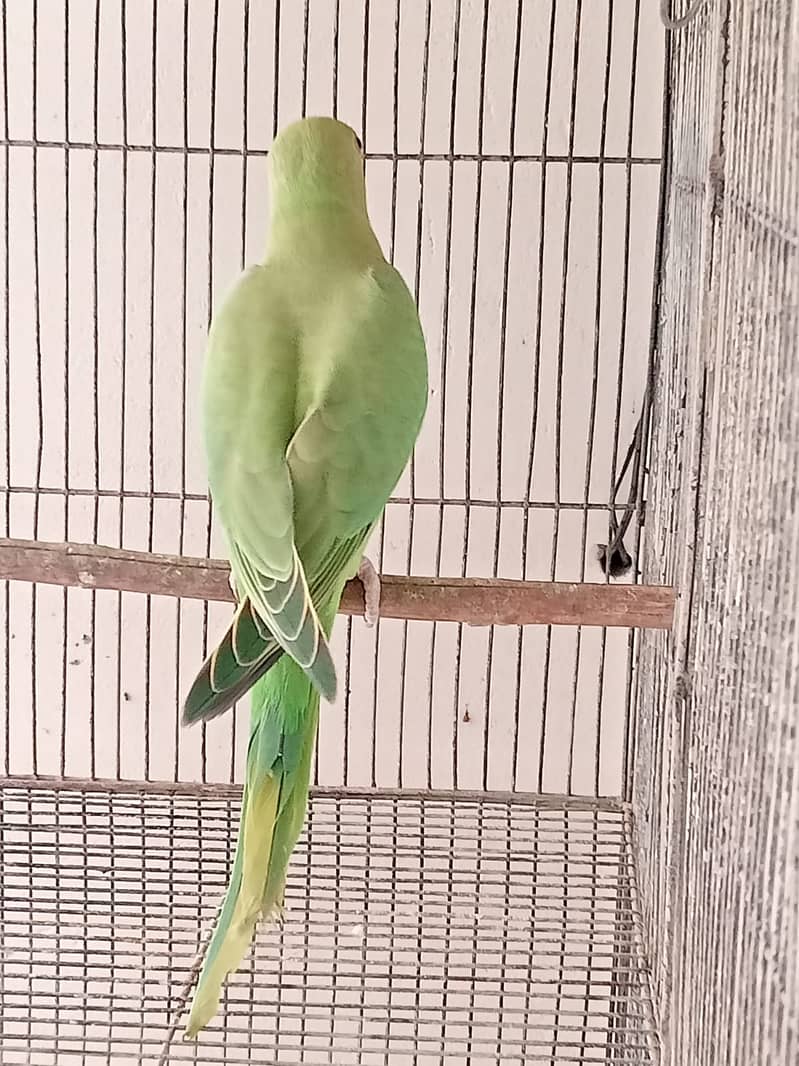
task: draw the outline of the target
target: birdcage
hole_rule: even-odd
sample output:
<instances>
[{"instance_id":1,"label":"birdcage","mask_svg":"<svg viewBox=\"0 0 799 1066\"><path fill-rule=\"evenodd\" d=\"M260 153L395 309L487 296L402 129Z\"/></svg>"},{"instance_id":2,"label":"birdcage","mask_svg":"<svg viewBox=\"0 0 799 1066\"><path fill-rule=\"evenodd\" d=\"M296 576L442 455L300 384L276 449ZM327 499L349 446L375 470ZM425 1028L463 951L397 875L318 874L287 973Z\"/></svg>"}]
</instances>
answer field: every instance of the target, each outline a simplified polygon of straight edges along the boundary
<instances>
[{"instance_id":1,"label":"birdcage","mask_svg":"<svg viewBox=\"0 0 799 1066\"><path fill-rule=\"evenodd\" d=\"M6 539L0 543L3 709L0 719L0 1063L267 1063L458 1064L510 1063L787 1064L799 1060L799 782L797 616L799 560L799 5L758 0L590 0L64 0L2 0L2 79L2 494ZM387 254L403 273L419 305L430 356L430 403L418 446L369 549L383 577L383 615L373 630L359 618L359 588L348 588L333 643L341 681L337 704L323 709L307 827L292 860L283 925L265 926L198 1042L180 1039L188 1002L232 861L247 735L247 707L194 730L180 726L180 697L231 614L225 564L206 489L197 389L210 313L239 269L260 257L267 224L267 152L276 130L304 114L334 114L357 129L364 146L371 218Z\"/></svg>"}]
</instances>

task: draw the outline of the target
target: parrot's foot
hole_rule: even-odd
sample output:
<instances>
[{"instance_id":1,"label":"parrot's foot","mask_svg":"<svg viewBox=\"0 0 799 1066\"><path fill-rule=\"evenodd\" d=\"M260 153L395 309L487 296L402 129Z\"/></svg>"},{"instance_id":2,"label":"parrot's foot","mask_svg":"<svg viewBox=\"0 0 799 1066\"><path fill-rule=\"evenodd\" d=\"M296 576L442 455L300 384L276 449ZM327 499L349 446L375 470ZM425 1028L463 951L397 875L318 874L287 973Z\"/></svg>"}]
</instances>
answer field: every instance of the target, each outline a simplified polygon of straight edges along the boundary
<instances>
[{"instance_id":1,"label":"parrot's foot","mask_svg":"<svg viewBox=\"0 0 799 1066\"><path fill-rule=\"evenodd\" d=\"M368 557L364 556L360 564L357 575L362 585L364 594L364 619L368 627L373 627L379 618L380 610L381 586L379 575Z\"/></svg>"},{"instance_id":2,"label":"parrot's foot","mask_svg":"<svg viewBox=\"0 0 799 1066\"><path fill-rule=\"evenodd\" d=\"M236 583L235 578L232 571L230 571L228 579L229 586L234 598L237 604L239 601L239 597Z\"/></svg>"}]
</instances>

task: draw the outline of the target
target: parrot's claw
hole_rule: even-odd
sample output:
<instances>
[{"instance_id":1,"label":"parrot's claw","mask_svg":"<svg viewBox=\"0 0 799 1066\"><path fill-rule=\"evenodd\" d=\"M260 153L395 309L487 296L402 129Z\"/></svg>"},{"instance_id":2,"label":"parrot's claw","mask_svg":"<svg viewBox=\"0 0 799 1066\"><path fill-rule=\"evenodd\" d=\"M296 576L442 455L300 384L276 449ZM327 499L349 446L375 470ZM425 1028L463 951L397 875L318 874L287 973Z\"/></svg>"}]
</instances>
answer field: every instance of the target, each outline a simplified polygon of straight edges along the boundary
<instances>
[{"instance_id":1,"label":"parrot's claw","mask_svg":"<svg viewBox=\"0 0 799 1066\"><path fill-rule=\"evenodd\" d=\"M380 614L381 585L379 575L370 560L364 555L360 564L357 575L362 585L364 594L364 619L368 627L373 627L379 618Z\"/></svg>"}]
</instances>

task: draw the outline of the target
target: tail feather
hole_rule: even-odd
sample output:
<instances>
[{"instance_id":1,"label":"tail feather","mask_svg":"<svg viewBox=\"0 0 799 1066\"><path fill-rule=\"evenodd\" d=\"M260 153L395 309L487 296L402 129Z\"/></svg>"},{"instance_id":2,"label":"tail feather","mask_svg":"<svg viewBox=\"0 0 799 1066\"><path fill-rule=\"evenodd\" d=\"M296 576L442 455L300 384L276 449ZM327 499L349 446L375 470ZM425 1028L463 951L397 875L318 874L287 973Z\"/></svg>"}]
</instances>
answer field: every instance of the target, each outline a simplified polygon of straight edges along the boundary
<instances>
[{"instance_id":1,"label":"tail feather","mask_svg":"<svg viewBox=\"0 0 799 1066\"><path fill-rule=\"evenodd\" d=\"M281 910L288 863L303 824L306 809L312 759L318 723L319 695L299 666L286 656L253 688L253 713L237 850L230 881L198 981L185 1036L192 1038L216 1015L225 978L238 968L252 939L258 920Z\"/></svg>"},{"instance_id":2,"label":"tail feather","mask_svg":"<svg viewBox=\"0 0 799 1066\"><path fill-rule=\"evenodd\" d=\"M283 789L281 793L278 817L273 843L273 857L269 865L263 900L263 914L267 916L282 911L287 870L290 858L303 827L308 807L308 792L318 723L319 701L316 696L311 712L312 720L309 724L296 773L297 786Z\"/></svg>"}]
</instances>

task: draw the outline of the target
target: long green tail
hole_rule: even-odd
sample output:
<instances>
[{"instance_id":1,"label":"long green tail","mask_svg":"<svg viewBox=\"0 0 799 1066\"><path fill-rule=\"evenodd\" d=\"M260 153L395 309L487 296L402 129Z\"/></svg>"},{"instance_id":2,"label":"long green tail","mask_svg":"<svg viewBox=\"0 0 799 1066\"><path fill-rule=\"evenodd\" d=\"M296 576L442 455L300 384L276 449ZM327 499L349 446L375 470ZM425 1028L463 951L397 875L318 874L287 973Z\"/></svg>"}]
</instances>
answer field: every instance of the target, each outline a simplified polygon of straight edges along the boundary
<instances>
[{"instance_id":1,"label":"long green tail","mask_svg":"<svg viewBox=\"0 0 799 1066\"><path fill-rule=\"evenodd\" d=\"M300 833L306 812L311 765L318 723L319 695L300 667L285 654L252 689L251 729L236 855L225 899L202 967L185 1035L193 1038L217 1012L223 981L238 967L250 943L259 917L268 918L281 910L288 863ZM329 630L333 614L322 621Z\"/></svg>"}]
</instances>

